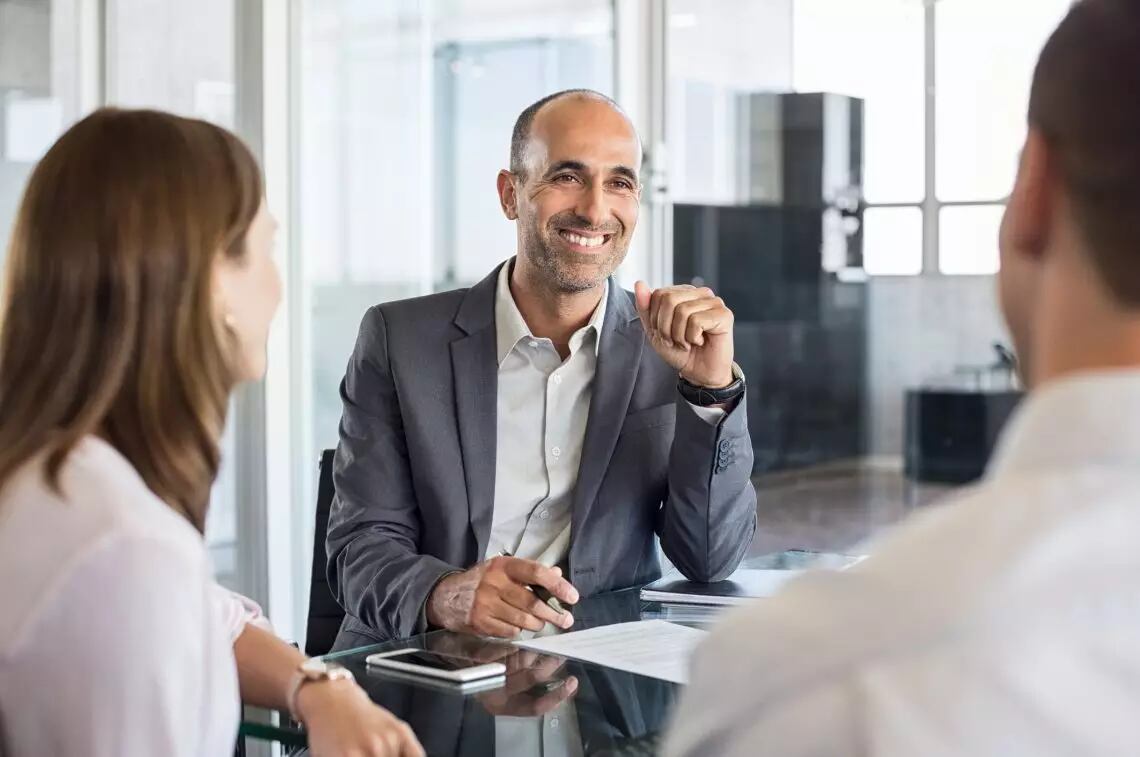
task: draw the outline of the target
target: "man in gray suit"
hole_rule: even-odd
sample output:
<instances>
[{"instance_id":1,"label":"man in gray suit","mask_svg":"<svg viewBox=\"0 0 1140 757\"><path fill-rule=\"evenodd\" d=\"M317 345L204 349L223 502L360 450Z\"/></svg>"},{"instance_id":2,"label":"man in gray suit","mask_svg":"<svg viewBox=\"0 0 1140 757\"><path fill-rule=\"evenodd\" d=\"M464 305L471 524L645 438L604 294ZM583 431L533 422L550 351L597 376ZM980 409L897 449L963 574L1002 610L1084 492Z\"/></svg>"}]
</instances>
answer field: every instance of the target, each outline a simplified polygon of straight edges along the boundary
<instances>
[{"instance_id":1,"label":"man in gray suit","mask_svg":"<svg viewBox=\"0 0 1140 757\"><path fill-rule=\"evenodd\" d=\"M330 586L347 613L337 645L405 637L432 627L507 638L549 622L568 629L574 618L538 598L528 587L541 587L571 605L581 596L650 582L661 575L655 535L668 558L692 581L718 581L735 570L751 542L756 524L756 495L749 479L753 460L745 413L743 377L733 362L733 313L710 290L683 286L651 290L640 281L633 296L610 277L624 258L639 217L641 144L631 122L611 100L594 92L577 90L551 96L523 111L513 132L510 170L499 173L498 187L503 213L517 225L518 253L473 288L375 306L366 313L341 389L344 407L334 468L335 495L327 538Z\"/></svg>"}]
</instances>

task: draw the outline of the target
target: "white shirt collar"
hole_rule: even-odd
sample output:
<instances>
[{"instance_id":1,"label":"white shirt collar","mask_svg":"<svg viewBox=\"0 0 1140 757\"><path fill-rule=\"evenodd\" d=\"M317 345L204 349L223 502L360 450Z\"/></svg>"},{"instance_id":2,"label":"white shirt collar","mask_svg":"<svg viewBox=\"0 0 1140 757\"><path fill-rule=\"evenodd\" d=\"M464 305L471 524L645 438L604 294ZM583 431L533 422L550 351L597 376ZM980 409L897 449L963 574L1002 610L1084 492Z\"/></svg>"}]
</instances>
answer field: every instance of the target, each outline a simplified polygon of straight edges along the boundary
<instances>
[{"instance_id":1,"label":"white shirt collar","mask_svg":"<svg viewBox=\"0 0 1140 757\"><path fill-rule=\"evenodd\" d=\"M513 258L502 265L499 274L496 294L495 313L497 353L498 362L500 366L518 343L525 338L534 338L515 302L510 290L510 273L513 267ZM608 298L609 284L608 278L604 284L600 301L586 326L575 332L570 341L571 353L575 353L589 334L594 334L593 346L595 357L598 355Z\"/></svg>"},{"instance_id":2,"label":"white shirt collar","mask_svg":"<svg viewBox=\"0 0 1140 757\"><path fill-rule=\"evenodd\" d=\"M1092 464L1131 468L1140 467L1140 370L1116 370L1088 373L1051 382L1032 392L1014 414L1006 428L989 467L989 477L1021 472L1063 468Z\"/></svg>"}]
</instances>

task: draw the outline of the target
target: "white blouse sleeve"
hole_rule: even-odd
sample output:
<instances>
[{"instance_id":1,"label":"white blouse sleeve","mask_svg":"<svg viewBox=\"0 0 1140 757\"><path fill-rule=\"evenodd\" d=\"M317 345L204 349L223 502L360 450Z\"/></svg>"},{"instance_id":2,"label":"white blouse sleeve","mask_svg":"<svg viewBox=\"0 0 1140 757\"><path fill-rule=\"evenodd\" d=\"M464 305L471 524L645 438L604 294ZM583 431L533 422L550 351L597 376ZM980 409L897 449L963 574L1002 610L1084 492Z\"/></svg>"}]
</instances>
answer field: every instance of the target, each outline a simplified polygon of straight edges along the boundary
<instances>
[{"instance_id":1,"label":"white blouse sleeve","mask_svg":"<svg viewBox=\"0 0 1140 757\"><path fill-rule=\"evenodd\" d=\"M247 623L266 631L272 632L272 627L257 603L246 597L214 583L212 587L212 600L215 606L217 614L229 634L231 644L235 642L244 630Z\"/></svg>"},{"instance_id":2,"label":"white blouse sleeve","mask_svg":"<svg viewBox=\"0 0 1140 757\"><path fill-rule=\"evenodd\" d=\"M30 745L33 753L72 757L194 756L233 753L239 712L233 656L215 613L207 560L160 539L120 534L107 539L79 558L44 603L32 626L26 629L5 664L7 690L21 692L3 705L7 731L15 722L17 751Z\"/></svg>"}]
</instances>

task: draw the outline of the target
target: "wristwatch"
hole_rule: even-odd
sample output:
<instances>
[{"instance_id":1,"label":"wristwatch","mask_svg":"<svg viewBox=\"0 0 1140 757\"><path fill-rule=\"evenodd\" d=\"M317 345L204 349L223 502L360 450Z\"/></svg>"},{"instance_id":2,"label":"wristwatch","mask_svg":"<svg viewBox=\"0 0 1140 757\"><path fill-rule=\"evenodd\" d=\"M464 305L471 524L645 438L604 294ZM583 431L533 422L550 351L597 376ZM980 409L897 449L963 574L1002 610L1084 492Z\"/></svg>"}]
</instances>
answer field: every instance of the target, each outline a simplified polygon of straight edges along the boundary
<instances>
[{"instance_id":1,"label":"wristwatch","mask_svg":"<svg viewBox=\"0 0 1140 757\"><path fill-rule=\"evenodd\" d=\"M296 722L302 722L296 708L296 702L299 691L305 684L322 681L355 680L352 672L338 664L326 662L317 658L311 658L302 663L294 673L291 679L286 700L290 715Z\"/></svg>"},{"instance_id":2,"label":"wristwatch","mask_svg":"<svg viewBox=\"0 0 1140 757\"><path fill-rule=\"evenodd\" d=\"M694 405L701 407L706 407L730 402L745 394L745 380L743 372L735 362L732 365L732 372L735 380L727 386L719 389L712 389L695 385L683 378L679 379L678 388L680 393L685 400Z\"/></svg>"}]
</instances>

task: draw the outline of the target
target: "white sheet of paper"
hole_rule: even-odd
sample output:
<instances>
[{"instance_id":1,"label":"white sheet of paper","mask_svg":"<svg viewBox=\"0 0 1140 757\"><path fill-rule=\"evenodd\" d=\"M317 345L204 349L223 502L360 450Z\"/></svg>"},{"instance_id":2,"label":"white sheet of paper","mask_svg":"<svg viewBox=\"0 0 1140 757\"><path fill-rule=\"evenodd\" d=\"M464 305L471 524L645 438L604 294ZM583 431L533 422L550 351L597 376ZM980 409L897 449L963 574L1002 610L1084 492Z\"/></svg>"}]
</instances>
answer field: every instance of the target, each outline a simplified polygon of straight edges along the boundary
<instances>
[{"instance_id":1,"label":"white sheet of paper","mask_svg":"<svg viewBox=\"0 0 1140 757\"><path fill-rule=\"evenodd\" d=\"M688 681L688 661L696 646L707 636L707 632L659 620L648 620L611 625L536 639L516 641L516 645L533 650L601 665L628 672L682 684Z\"/></svg>"}]
</instances>

